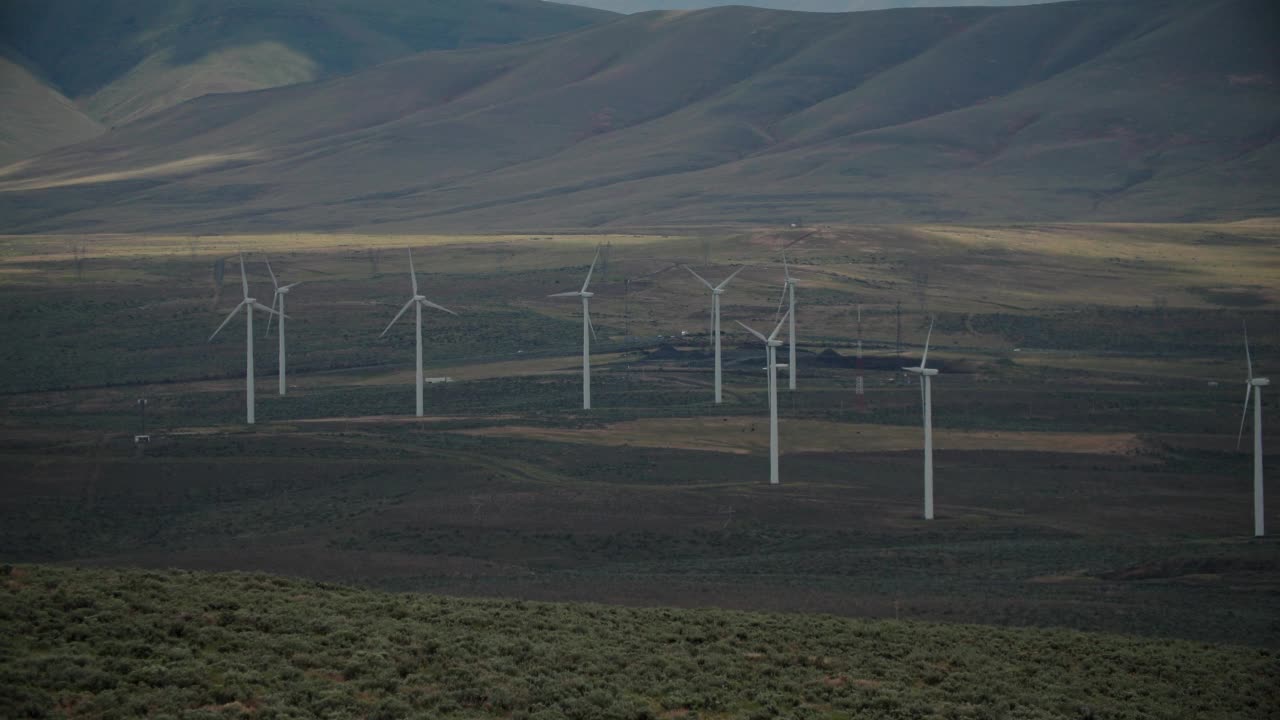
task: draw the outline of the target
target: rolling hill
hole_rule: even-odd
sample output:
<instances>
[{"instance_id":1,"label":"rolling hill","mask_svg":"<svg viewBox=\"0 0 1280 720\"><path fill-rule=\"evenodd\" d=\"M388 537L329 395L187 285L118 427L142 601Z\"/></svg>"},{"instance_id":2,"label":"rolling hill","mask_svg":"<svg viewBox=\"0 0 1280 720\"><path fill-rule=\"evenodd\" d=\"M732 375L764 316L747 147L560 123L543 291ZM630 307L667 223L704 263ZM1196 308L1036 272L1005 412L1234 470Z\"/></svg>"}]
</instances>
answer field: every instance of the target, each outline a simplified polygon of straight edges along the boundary
<instances>
[{"instance_id":1,"label":"rolling hill","mask_svg":"<svg viewBox=\"0 0 1280 720\"><path fill-rule=\"evenodd\" d=\"M9 232L63 231L200 232L361 229L366 231L619 229L788 222L847 222L1232 219L1280 213L1279 66L1270 34L1278 11L1266 0L1134 0L988 8L929 8L829 15L732 7L690 12L642 13L549 38L500 47L415 55L349 75L266 91L206 96L131 123L99 139L0 170L0 216Z\"/></svg>"},{"instance_id":2,"label":"rolling hill","mask_svg":"<svg viewBox=\"0 0 1280 720\"><path fill-rule=\"evenodd\" d=\"M352 71L426 49L451 49L502 44L558 33L612 17L608 12L533 0L487 0L415 2L404 0L319 0L254 0L232 4L215 0L175 3L156 0L75 0L53 3L36 0L13 0L0 6L0 40L22 51L60 90L80 104L90 116L108 125L118 125L207 93L248 91L306 81Z\"/></svg>"}]
</instances>

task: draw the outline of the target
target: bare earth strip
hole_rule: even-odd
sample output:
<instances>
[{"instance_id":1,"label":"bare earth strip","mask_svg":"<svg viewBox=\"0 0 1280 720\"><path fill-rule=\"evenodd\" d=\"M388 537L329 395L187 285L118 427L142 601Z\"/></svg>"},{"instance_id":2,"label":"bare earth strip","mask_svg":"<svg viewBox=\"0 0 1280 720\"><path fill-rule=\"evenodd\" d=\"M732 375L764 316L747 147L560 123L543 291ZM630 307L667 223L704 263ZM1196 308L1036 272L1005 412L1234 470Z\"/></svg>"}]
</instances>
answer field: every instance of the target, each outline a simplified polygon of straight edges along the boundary
<instances>
[{"instance_id":1,"label":"bare earth strip","mask_svg":"<svg viewBox=\"0 0 1280 720\"><path fill-rule=\"evenodd\" d=\"M521 426L509 426L460 430L456 432L472 435L514 437L572 443L700 450L744 454L766 452L768 445L768 422L764 419L733 417L712 418L650 419L621 422L598 428L567 429ZM935 430L934 443L937 450L1004 450L1116 455L1130 454L1143 446L1141 440L1133 433L1081 433ZM789 420L779 425L782 452L888 452L920 449L922 444L921 430L915 427L848 424L811 420Z\"/></svg>"}]
</instances>

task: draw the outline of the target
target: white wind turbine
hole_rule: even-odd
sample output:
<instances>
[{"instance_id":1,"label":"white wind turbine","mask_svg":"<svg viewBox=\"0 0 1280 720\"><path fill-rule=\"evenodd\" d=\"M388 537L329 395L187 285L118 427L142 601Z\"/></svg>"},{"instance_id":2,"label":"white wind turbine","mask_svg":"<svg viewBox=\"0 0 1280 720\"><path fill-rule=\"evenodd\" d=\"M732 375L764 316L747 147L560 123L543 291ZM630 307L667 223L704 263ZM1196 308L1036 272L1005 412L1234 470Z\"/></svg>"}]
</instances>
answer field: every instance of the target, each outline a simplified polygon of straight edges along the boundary
<instances>
[{"instance_id":1,"label":"white wind turbine","mask_svg":"<svg viewBox=\"0 0 1280 720\"><path fill-rule=\"evenodd\" d=\"M747 266L742 266L717 286L713 286L689 267L684 267L710 290L712 295L711 330L714 340L714 400L716 404L720 404L722 400L722 372L721 349L720 312L720 296L730 281Z\"/></svg>"},{"instance_id":2,"label":"white wind turbine","mask_svg":"<svg viewBox=\"0 0 1280 720\"><path fill-rule=\"evenodd\" d=\"M240 272L242 281L243 299L228 315L209 338L209 343L227 325L241 308L246 308L246 390L247 424L255 424L254 362L253 310L257 309L272 315L284 316L274 310L263 305L250 296L244 266L243 254L240 258Z\"/></svg>"},{"instance_id":3,"label":"white wind turbine","mask_svg":"<svg viewBox=\"0 0 1280 720\"><path fill-rule=\"evenodd\" d=\"M768 386L768 395L770 419L770 484L775 485L779 484L779 461L777 411L777 367L787 367L776 363L776 349L783 343L775 338L786 322L790 312L789 310L768 337L737 320L738 324L765 343L766 347Z\"/></svg>"},{"instance_id":4,"label":"white wind turbine","mask_svg":"<svg viewBox=\"0 0 1280 720\"><path fill-rule=\"evenodd\" d=\"M420 294L412 258L412 251L408 248L411 280L413 295L400 310L379 337L384 337L410 306L415 306L416 362L416 415L422 418L424 409L423 398L423 388L424 384L422 346L422 310L424 306L434 308L457 316L456 312L430 301Z\"/></svg>"},{"instance_id":5,"label":"white wind turbine","mask_svg":"<svg viewBox=\"0 0 1280 720\"><path fill-rule=\"evenodd\" d=\"M931 378L938 374L938 370L925 367L933 324L932 318L930 325L920 365L915 367L906 367L902 370L921 376L921 386L923 413L924 441L924 518L931 521L934 517L932 420L931 417Z\"/></svg>"},{"instance_id":6,"label":"white wind turbine","mask_svg":"<svg viewBox=\"0 0 1280 720\"><path fill-rule=\"evenodd\" d=\"M1270 384L1269 378L1254 378L1248 342L1246 325L1245 332L1245 345L1248 374L1246 384L1246 395L1238 437L1237 448L1240 444L1247 416L1251 393L1254 403L1254 419L1253 423L1254 435L1254 537L1265 536L1264 515L1263 470L1261 395L1262 388Z\"/></svg>"},{"instance_id":7,"label":"white wind turbine","mask_svg":"<svg viewBox=\"0 0 1280 720\"><path fill-rule=\"evenodd\" d=\"M597 251L583 284L581 290L558 293L549 295L548 297L568 297L575 296L581 298L583 309L583 409L591 409L590 358L590 341L596 335L590 319L589 308L589 300L594 294L587 291L590 279L600 255L600 250L597 246Z\"/></svg>"},{"instance_id":8,"label":"white wind turbine","mask_svg":"<svg viewBox=\"0 0 1280 720\"><path fill-rule=\"evenodd\" d=\"M789 266L786 259L785 253L783 253L785 279L782 293L775 316L780 312L783 302L789 300L789 360L788 364L789 372L789 390L796 390L796 327L795 294L796 281L789 275Z\"/></svg>"},{"instance_id":9,"label":"white wind turbine","mask_svg":"<svg viewBox=\"0 0 1280 720\"><path fill-rule=\"evenodd\" d=\"M285 303L285 296L291 288L295 287L302 282L297 282L281 287L270 265L268 257L265 262L273 283L274 289L272 309L279 307L279 311L282 315L277 327L278 339L278 394L282 396L286 395L286 346L284 321ZM269 316L265 336L269 337L273 317Z\"/></svg>"}]
</instances>

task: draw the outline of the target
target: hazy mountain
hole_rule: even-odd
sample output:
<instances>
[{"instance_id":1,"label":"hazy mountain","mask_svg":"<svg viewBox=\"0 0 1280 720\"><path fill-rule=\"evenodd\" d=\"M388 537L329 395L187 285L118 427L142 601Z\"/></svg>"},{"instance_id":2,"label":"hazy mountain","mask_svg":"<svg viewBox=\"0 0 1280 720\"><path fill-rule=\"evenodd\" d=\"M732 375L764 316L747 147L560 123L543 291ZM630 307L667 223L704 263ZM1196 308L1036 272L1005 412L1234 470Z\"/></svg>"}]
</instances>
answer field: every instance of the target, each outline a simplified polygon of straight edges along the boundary
<instances>
[{"instance_id":1,"label":"hazy mountain","mask_svg":"<svg viewBox=\"0 0 1280 720\"><path fill-rule=\"evenodd\" d=\"M515 45L462 52L429 52L326 81L250 93L207 96L137 121L107 135L0 172L0 213L9 230L215 231L287 229L470 230L640 227L775 222L801 216L808 221L966 221L1229 218L1280 213L1280 73L1274 48L1275 6L1267 0L1147 0L996 8L953 8L825 15L740 8L634 15L555 37Z\"/></svg>"},{"instance_id":2,"label":"hazy mountain","mask_svg":"<svg viewBox=\"0 0 1280 720\"><path fill-rule=\"evenodd\" d=\"M459 48L504 44L557 33L611 17L609 13L582 7L528 0L244 0L231 3L221 0L6 0L0 7L0 39L25 55L54 86L81 105L92 117L113 126L207 93L252 90L300 82L352 71L426 49Z\"/></svg>"},{"instance_id":3,"label":"hazy mountain","mask_svg":"<svg viewBox=\"0 0 1280 720\"><path fill-rule=\"evenodd\" d=\"M824 12L844 12L914 7L971 6L1003 6L1045 3L1060 0L738 0L734 1L718 0L564 0L573 4L624 13L631 13L654 10L677 10L700 9L732 5L801 11Z\"/></svg>"},{"instance_id":4,"label":"hazy mountain","mask_svg":"<svg viewBox=\"0 0 1280 720\"><path fill-rule=\"evenodd\" d=\"M33 73L27 62L15 53L0 49L0 166L53 148L94 137L104 131L101 125L81 111L74 103Z\"/></svg>"}]
</instances>

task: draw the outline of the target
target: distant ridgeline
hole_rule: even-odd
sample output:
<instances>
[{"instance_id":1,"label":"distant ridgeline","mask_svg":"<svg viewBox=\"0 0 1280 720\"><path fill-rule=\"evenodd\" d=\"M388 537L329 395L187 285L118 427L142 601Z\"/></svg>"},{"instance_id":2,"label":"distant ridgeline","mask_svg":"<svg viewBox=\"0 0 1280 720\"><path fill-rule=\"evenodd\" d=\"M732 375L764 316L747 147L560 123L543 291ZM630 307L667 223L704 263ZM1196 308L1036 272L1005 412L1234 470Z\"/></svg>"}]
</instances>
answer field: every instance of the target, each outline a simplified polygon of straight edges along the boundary
<instances>
[{"instance_id":1,"label":"distant ridgeline","mask_svg":"<svg viewBox=\"0 0 1280 720\"><path fill-rule=\"evenodd\" d=\"M360 32L301 10L215 12L212 1L185 5L118 3L101 19L61 22L70 4L7 2L0 21L30 15L18 48L95 118L118 127L107 134L41 155L0 172L0 232L250 232L357 230L372 232L537 231L781 224L799 216L816 223L1229 220L1280 214L1280 71L1273 38L1280 11L1272 0L1126 0L1003 7L926 8L839 14L800 13L739 7L619 16L583 8L506 0L461 5L383 0L367 10L330 0L335 16L359 22ZM169 49L144 57L139 44L149 33L124 33L119 51L91 64L126 26L157 22ZM183 102L173 83L219 92ZM249 86L225 83L249 71ZM479 47L541 35L525 43ZM411 54L418 49L473 47Z\"/></svg>"}]
</instances>

